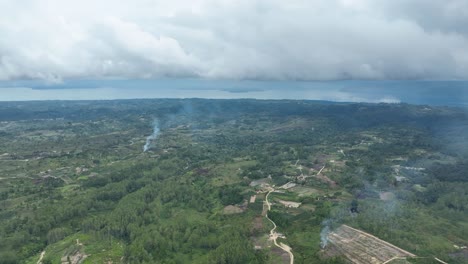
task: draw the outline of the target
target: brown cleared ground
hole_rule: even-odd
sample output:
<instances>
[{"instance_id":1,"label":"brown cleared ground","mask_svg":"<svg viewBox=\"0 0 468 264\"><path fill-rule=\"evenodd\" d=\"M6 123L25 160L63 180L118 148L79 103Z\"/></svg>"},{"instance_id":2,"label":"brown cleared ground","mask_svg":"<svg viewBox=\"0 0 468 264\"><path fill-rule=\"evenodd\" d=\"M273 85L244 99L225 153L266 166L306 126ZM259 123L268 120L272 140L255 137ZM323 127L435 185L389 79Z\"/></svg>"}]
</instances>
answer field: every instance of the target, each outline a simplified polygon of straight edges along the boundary
<instances>
[{"instance_id":1,"label":"brown cleared ground","mask_svg":"<svg viewBox=\"0 0 468 264\"><path fill-rule=\"evenodd\" d=\"M272 254L277 257L273 259L273 263L284 264L289 264L290 262L290 258L287 252L286 252L280 248L276 247L272 247Z\"/></svg>"},{"instance_id":2,"label":"brown cleared ground","mask_svg":"<svg viewBox=\"0 0 468 264\"><path fill-rule=\"evenodd\" d=\"M359 264L379 264L390 263L398 259L403 259L407 257L415 257L415 255L367 233L353 228L346 225L342 225L328 235L329 241L339 249L351 262Z\"/></svg>"}]
</instances>

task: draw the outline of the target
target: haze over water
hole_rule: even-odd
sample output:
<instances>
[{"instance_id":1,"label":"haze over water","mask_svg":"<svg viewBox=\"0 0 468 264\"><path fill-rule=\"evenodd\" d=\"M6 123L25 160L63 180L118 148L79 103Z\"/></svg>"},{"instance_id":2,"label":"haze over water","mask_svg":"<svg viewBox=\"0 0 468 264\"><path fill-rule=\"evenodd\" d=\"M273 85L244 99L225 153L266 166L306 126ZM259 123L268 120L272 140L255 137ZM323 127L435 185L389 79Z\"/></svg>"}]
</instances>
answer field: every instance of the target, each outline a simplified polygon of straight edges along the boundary
<instances>
[{"instance_id":1,"label":"haze over water","mask_svg":"<svg viewBox=\"0 0 468 264\"><path fill-rule=\"evenodd\" d=\"M80 80L68 81L58 84L47 84L36 81L13 81L0 83L0 101L56 100L100 100L150 98L195 98L228 99L248 98L255 99L292 99L321 100L341 102L349 102L396 103L401 102L415 104L458 106L468 106L468 81L322 81L307 82L291 81L240 81L189 79L160 79L158 80Z\"/></svg>"}]
</instances>

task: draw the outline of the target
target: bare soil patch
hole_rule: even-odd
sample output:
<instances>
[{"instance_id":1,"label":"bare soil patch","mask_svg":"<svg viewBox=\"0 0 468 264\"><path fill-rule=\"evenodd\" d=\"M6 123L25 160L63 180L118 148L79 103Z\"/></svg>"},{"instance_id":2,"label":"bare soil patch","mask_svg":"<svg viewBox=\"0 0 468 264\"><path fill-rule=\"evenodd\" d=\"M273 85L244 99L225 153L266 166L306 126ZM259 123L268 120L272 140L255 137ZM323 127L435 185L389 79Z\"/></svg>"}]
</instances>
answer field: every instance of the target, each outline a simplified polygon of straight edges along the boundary
<instances>
[{"instance_id":1,"label":"bare soil patch","mask_svg":"<svg viewBox=\"0 0 468 264\"><path fill-rule=\"evenodd\" d=\"M284 205L285 207L290 208L297 208L302 204L298 202L286 201L282 200L278 200L279 202L280 203Z\"/></svg>"},{"instance_id":2,"label":"bare soil patch","mask_svg":"<svg viewBox=\"0 0 468 264\"><path fill-rule=\"evenodd\" d=\"M321 173L319 175L318 173L315 177L320 180L326 183L328 183L331 188L333 188L337 187L337 183L329 178L328 176L324 175Z\"/></svg>"},{"instance_id":3,"label":"bare soil patch","mask_svg":"<svg viewBox=\"0 0 468 264\"><path fill-rule=\"evenodd\" d=\"M378 238L362 231L345 225L342 225L334 231L329 234L328 237L329 241L339 249L351 262L359 264L378 264L389 263L390 261L407 257L415 257L415 255Z\"/></svg>"},{"instance_id":4,"label":"bare soil patch","mask_svg":"<svg viewBox=\"0 0 468 264\"><path fill-rule=\"evenodd\" d=\"M244 210L237 206L231 205L226 206L223 210L223 214L233 214L242 213Z\"/></svg>"},{"instance_id":5,"label":"bare soil patch","mask_svg":"<svg viewBox=\"0 0 468 264\"><path fill-rule=\"evenodd\" d=\"M279 256L281 260L281 263L288 264L290 263L290 259L289 254L280 248L276 247L273 247L272 249L272 253L275 255Z\"/></svg>"},{"instance_id":6,"label":"bare soil patch","mask_svg":"<svg viewBox=\"0 0 468 264\"><path fill-rule=\"evenodd\" d=\"M393 200L395 196L392 192L383 192L379 193L379 196L381 200L386 201Z\"/></svg>"}]
</instances>

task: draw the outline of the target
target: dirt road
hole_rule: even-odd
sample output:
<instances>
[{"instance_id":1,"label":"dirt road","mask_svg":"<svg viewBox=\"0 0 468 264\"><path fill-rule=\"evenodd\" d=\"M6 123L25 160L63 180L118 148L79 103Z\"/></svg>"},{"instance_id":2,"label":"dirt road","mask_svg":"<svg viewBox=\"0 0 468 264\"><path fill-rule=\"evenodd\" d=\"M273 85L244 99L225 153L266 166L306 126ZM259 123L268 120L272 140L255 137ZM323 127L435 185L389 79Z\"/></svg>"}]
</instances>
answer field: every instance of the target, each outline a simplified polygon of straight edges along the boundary
<instances>
[{"instance_id":1,"label":"dirt road","mask_svg":"<svg viewBox=\"0 0 468 264\"><path fill-rule=\"evenodd\" d=\"M317 174L318 175L320 175L323 170L325 167L325 165L324 165Z\"/></svg>"},{"instance_id":2,"label":"dirt road","mask_svg":"<svg viewBox=\"0 0 468 264\"><path fill-rule=\"evenodd\" d=\"M42 261L44 256L46 252L45 250L41 252L39 260L38 259L37 264L42 264Z\"/></svg>"},{"instance_id":3,"label":"dirt road","mask_svg":"<svg viewBox=\"0 0 468 264\"><path fill-rule=\"evenodd\" d=\"M270 230L270 239L272 239L276 247L280 248L289 254L290 258L290 264L293 264L294 262L294 256L292 252L291 251L291 247L283 243L278 244L277 241L278 236L279 236L277 232L275 232L277 226L274 221L271 220L268 216L268 211L270 211L271 207L271 205L269 201L268 200L268 195L275 190L272 188L271 187L265 198L266 203L268 208L265 217L272 223L274 227Z\"/></svg>"}]
</instances>

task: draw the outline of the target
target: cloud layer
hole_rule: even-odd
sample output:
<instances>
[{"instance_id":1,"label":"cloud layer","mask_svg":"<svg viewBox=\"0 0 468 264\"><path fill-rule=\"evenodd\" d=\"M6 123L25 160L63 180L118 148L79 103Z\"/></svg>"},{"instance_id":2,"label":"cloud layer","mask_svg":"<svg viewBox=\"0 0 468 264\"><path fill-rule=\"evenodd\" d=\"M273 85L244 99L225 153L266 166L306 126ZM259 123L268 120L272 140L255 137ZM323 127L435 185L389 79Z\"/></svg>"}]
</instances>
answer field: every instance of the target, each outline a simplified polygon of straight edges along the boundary
<instances>
[{"instance_id":1,"label":"cloud layer","mask_svg":"<svg viewBox=\"0 0 468 264\"><path fill-rule=\"evenodd\" d=\"M195 77L219 79L307 80L354 79L468 79L468 0L298 0L294 1L272 0L194 0L190 1L134 0L130 1L90 0L73 1L49 0L32 0L16 1L0 0L0 80L41 79L53 82L74 78L128 78Z\"/></svg>"}]
</instances>

